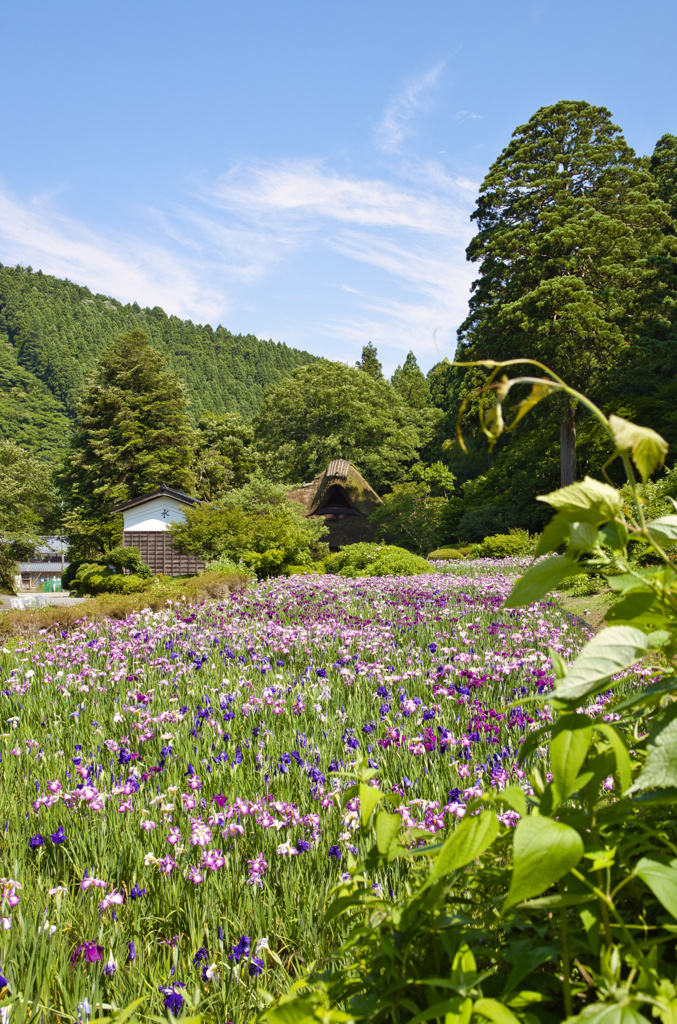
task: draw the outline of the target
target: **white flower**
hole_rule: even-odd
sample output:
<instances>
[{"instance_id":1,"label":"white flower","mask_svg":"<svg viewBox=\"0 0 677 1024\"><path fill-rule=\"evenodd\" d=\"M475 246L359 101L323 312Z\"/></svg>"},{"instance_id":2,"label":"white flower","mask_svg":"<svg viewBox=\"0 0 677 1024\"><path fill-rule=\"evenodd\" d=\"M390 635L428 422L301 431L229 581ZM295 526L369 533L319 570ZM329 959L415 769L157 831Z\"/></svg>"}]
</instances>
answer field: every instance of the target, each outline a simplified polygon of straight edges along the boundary
<instances>
[{"instance_id":1,"label":"white flower","mask_svg":"<svg viewBox=\"0 0 677 1024\"><path fill-rule=\"evenodd\" d=\"M256 947L256 955L259 955L261 951L265 950L269 952L268 938L267 936L258 940Z\"/></svg>"},{"instance_id":2,"label":"white flower","mask_svg":"<svg viewBox=\"0 0 677 1024\"><path fill-rule=\"evenodd\" d=\"M55 934L57 930L57 926L49 923L49 921L45 921L45 923L38 927L38 933L42 932L46 934L47 938L48 938Z\"/></svg>"},{"instance_id":3,"label":"white flower","mask_svg":"<svg viewBox=\"0 0 677 1024\"><path fill-rule=\"evenodd\" d=\"M160 862L155 856L152 852L148 852L144 858L144 863L146 867L153 865L157 865Z\"/></svg>"}]
</instances>

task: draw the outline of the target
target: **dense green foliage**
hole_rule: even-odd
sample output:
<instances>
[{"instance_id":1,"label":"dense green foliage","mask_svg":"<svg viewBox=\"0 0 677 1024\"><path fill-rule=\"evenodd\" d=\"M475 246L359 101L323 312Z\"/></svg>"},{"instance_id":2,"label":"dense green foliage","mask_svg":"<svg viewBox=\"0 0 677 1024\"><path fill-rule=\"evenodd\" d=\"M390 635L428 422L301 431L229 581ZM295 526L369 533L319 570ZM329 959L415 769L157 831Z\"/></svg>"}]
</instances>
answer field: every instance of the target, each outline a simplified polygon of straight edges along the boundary
<instances>
[{"instance_id":1,"label":"dense green foliage","mask_svg":"<svg viewBox=\"0 0 677 1024\"><path fill-rule=\"evenodd\" d=\"M262 453L263 466L271 478L293 483L310 480L325 468L331 459L342 458L350 460L377 491L398 480L407 469L418 461L420 451L431 438L437 412L431 409L419 410L410 408L389 383L357 368L323 360L296 370L280 384L267 392L256 425L256 441Z\"/></svg>"},{"instance_id":2,"label":"dense green foliage","mask_svg":"<svg viewBox=\"0 0 677 1024\"><path fill-rule=\"evenodd\" d=\"M458 360L530 357L547 362L553 369L628 417L646 422L672 442L677 440L674 406L677 386L675 239L674 214L677 209L677 140L669 134L660 139L651 160L635 156L606 109L581 102L562 102L538 110L526 124L519 127L484 179L473 218L479 230L467 249L468 259L479 264L468 315L459 332ZM487 377L482 368L463 369L441 362L427 374L433 402L447 414L439 435L448 440L444 457L464 489L450 515L450 536L467 543L518 525L536 532L545 524L544 511L532 502L535 495L554 488L560 482L562 441L569 454L568 472L598 472L613 450L592 418L562 399L538 408L534 417L519 423L509 438L504 434L489 454L472 417L464 425L467 455L454 439L460 406ZM491 397L472 401L471 409L492 407Z\"/></svg>"},{"instance_id":3,"label":"dense green foliage","mask_svg":"<svg viewBox=\"0 0 677 1024\"><path fill-rule=\"evenodd\" d=\"M347 547L338 552L330 554L324 561L325 571L352 578L375 576L375 577L394 576L411 576L429 573L433 571L427 560L397 545L362 542Z\"/></svg>"},{"instance_id":4,"label":"dense green foliage","mask_svg":"<svg viewBox=\"0 0 677 1024\"><path fill-rule=\"evenodd\" d=\"M406 827L397 809L401 796L376 785L377 770L364 758L342 803L359 802L361 836L372 848L353 862L334 890L325 920L348 919L351 931L338 949L261 1016L271 1024L364 1019L374 1024L412 1024L416 1022L527 1024L564 1020L590 1024L674 1022L677 1002L674 938L677 915L677 864L674 841L677 788L677 572L666 552L677 544L677 516L673 512L648 522L635 473L644 481L664 462L667 446L657 433L596 409L594 413L627 471L631 509L617 488L589 477L539 498L556 513L539 540L538 554L550 556L528 569L505 602L506 609L534 606L566 578L603 573L621 599L608 613L609 626L591 639L571 663L550 649L555 684L533 700L547 713L547 721L527 733L518 756L524 766L536 750L543 764L530 771L528 789L503 781L478 795L464 810L463 820L443 844L427 844L424 832ZM374 878L386 878L403 857L413 864L415 879L405 895L394 900ZM660 564L642 573L634 567L629 546L631 538L650 546ZM653 678L627 691L627 670L645 658L653 661ZM580 399L574 390L551 382L543 383L548 392ZM564 556L551 554L564 544Z\"/></svg>"},{"instance_id":5,"label":"dense green foliage","mask_svg":"<svg viewBox=\"0 0 677 1024\"><path fill-rule=\"evenodd\" d=\"M37 541L40 525L49 514L54 499L48 472L43 463L30 452L10 441L0 440L0 592L13 593L17 561L30 556Z\"/></svg>"},{"instance_id":6,"label":"dense green foliage","mask_svg":"<svg viewBox=\"0 0 677 1024\"><path fill-rule=\"evenodd\" d=\"M259 410L265 388L279 381L297 366L314 361L312 356L279 343L259 340L252 335L234 335L223 327L200 326L167 314L159 307L141 309L136 303L126 305L73 283L21 267L0 267L0 396L4 412L0 420L0 436L52 456L67 445L67 426L85 392L88 374L94 370L103 352L117 335L141 329L167 360L168 366L185 384L193 416L197 419L204 413L237 413L249 419Z\"/></svg>"},{"instance_id":7,"label":"dense green foliage","mask_svg":"<svg viewBox=\"0 0 677 1024\"><path fill-rule=\"evenodd\" d=\"M181 553L196 554L215 562L225 559L241 564L263 577L280 574L289 566L307 564L327 553L327 548L322 539L326 531L323 519L313 517L305 518L301 505L286 498L286 487L255 478L242 488L226 494L218 504L207 503L187 509L185 522L170 525L173 546Z\"/></svg>"},{"instance_id":8,"label":"dense green foliage","mask_svg":"<svg viewBox=\"0 0 677 1024\"><path fill-rule=\"evenodd\" d=\"M194 442L184 388L142 332L135 330L118 338L105 353L97 370L91 379L80 407L60 485L66 501L64 523L74 550L85 554L105 550L118 539L120 524L110 513L116 504L153 490L162 484L189 493L195 482L190 471Z\"/></svg>"}]
</instances>

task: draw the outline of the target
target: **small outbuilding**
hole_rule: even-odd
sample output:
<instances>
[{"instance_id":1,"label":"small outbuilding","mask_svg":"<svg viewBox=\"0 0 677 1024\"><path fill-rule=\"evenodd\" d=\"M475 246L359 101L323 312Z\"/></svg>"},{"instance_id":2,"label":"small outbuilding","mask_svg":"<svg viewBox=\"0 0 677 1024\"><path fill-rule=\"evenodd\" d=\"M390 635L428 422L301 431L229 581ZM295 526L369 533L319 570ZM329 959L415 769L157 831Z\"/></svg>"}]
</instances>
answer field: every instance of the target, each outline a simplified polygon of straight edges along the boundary
<instances>
[{"instance_id":1,"label":"small outbuilding","mask_svg":"<svg viewBox=\"0 0 677 1024\"><path fill-rule=\"evenodd\" d=\"M157 490L116 505L111 512L123 514L123 546L138 548L142 561L149 566L153 573L171 576L179 576L195 574L204 570L204 563L194 555L182 555L174 550L168 530L171 523L182 522L185 518L185 509L199 503L198 499L162 485Z\"/></svg>"},{"instance_id":2,"label":"small outbuilding","mask_svg":"<svg viewBox=\"0 0 677 1024\"><path fill-rule=\"evenodd\" d=\"M348 460L336 459L331 461L325 470L313 480L298 487L288 493L288 498L299 502L303 507L307 516L322 516L329 531L328 543L331 550L337 550L346 545L373 539L373 531L368 517L382 502L380 497L354 466Z\"/></svg>"}]
</instances>

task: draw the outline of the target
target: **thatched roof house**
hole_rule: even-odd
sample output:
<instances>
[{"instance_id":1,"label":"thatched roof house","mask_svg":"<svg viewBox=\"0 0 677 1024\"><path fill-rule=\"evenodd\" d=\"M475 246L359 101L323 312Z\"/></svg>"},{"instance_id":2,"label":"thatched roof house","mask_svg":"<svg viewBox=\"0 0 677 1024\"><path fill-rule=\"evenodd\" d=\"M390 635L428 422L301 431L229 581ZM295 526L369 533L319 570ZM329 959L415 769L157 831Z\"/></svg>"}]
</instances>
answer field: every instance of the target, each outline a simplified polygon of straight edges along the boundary
<instances>
[{"instance_id":1,"label":"thatched roof house","mask_svg":"<svg viewBox=\"0 0 677 1024\"><path fill-rule=\"evenodd\" d=\"M372 539L372 530L367 516L381 504L380 497L350 462L342 459L331 460L324 472L313 480L300 486L289 492L288 497L302 504L307 516L322 516L329 530L328 544L333 551L348 544Z\"/></svg>"}]
</instances>

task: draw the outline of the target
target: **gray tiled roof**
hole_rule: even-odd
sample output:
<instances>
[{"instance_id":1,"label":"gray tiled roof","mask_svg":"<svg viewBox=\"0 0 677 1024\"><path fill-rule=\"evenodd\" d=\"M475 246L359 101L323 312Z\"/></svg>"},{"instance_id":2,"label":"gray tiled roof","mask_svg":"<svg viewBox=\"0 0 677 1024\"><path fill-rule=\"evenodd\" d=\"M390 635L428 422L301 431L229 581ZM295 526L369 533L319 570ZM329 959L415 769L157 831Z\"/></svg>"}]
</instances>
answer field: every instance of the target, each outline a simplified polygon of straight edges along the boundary
<instances>
[{"instance_id":1,"label":"gray tiled roof","mask_svg":"<svg viewBox=\"0 0 677 1024\"><path fill-rule=\"evenodd\" d=\"M62 571L60 562L47 562L32 561L28 562L18 562L19 571L23 573L28 572L46 572L55 573L60 575ZM64 568L68 568L69 562L65 560Z\"/></svg>"}]
</instances>

